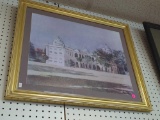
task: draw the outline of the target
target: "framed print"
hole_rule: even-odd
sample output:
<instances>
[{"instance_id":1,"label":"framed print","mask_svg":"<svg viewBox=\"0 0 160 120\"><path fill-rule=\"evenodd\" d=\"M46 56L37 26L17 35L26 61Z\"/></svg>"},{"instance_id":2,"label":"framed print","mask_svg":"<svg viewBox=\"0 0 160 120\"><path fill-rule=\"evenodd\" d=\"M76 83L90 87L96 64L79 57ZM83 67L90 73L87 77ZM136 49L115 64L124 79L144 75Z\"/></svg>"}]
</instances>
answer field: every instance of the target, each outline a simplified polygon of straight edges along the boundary
<instances>
[{"instance_id":1,"label":"framed print","mask_svg":"<svg viewBox=\"0 0 160 120\"><path fill-rule=\"evenodd\" d=\"M142 111L151 111L151 107L144 82L143 78L131 38L128 25L84 14L46 5L28 0L20 0L16 29L12 54L7 88L5 99L39 102L73 105L106 108Z\"/></svg>"},{"instance_id":2,"label":"framed print","mask_svg":"<svg viewBox=\"0 0 160 120\"><path fill-rule=\"evenodd\" d=\"M143 26L144 26L147 37L151 48L153 53L153 55L157 64L159 71L160 69L160 25L147 22L143 22Z\"/></svg>"}]
</instances>

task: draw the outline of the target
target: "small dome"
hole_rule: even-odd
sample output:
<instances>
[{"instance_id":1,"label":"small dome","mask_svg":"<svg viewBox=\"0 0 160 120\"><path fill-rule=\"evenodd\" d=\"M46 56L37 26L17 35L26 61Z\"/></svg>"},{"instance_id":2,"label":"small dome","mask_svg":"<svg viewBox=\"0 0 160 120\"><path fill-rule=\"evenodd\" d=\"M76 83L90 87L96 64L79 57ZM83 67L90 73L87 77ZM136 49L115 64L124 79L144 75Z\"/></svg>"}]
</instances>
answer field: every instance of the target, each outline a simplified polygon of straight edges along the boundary
<instances>
[{"instance_id":1,"label":"small dome","mask_svg":"<svg viewBox=\"0 0 160 120\"><path fill-rule=\"evenodd\" d=\"M104 44L99 47L99 48L108 53L112 52L111 51L111 50L107 44Z\"/></svg>"},{"instance_id":2,"label":"small dome","mask_svg":"<svg viewBox=\"0 0 160 120\"><path fill-rule=\"evenodd\" d=\"M88 49L84 49L81 51L88 53L89 53L89 50Z\"/></svg>"},{"instance_id":3,"label":"small dome","mask_svg":"<svg viewBox=\"0 0 160 120\"><path fill-rule=\"evenodd\" d=\"M77 53L81 52L77 49L73 50Z\"/></svg>"}]
</instances>

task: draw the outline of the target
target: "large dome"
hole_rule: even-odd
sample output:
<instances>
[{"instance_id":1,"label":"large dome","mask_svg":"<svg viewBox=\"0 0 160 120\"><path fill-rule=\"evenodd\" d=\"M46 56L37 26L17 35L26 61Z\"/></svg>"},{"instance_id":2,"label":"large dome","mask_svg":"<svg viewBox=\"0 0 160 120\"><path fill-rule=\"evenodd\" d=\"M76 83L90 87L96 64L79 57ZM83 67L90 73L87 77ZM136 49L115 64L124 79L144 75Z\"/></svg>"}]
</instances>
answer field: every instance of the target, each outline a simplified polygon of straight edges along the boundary
<instances>
[{"instance_id":1,"label":"large dome","mask_svg":"<svg viewBox=\"0 0 160 120\"><path fill-rule=\"evenodd\" d=\"M62 41L60 37L58 37L53 41L53 45L63 46L64 48L65 45L63 41Z\"/></svg>"}]
</instances>

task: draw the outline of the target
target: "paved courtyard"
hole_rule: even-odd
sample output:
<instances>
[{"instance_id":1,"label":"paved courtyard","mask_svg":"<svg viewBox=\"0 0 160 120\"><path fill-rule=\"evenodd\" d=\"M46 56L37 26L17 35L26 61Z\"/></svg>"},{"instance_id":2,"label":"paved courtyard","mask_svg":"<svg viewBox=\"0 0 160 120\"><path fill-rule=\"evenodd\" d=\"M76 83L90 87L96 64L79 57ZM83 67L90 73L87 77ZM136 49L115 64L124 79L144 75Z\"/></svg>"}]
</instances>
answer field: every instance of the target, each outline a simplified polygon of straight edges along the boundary
<instances>
[{"instance_id":1,"label":"paved courtyard","mask_svg":"<svg viewBox=\"0 0 160 120\"><path fill-rule=\"evenodd\" d=\"M43 63L41 63L29 62L28 67L28 74L27 83L30 84L46 86L51 86L62 89L62 88L69 93L70 93L73 91L82 91L83 89L83 93L86 91L91 92L95 92L93 91L100 92L105 92L114 93L125 94L129 94L132 92L133 92L130 80L130 77L127 75L122 75L104 72L102 72L90 70L79 68L59 67L57 66L47 65Z\"/></svg>"}]
</instances>

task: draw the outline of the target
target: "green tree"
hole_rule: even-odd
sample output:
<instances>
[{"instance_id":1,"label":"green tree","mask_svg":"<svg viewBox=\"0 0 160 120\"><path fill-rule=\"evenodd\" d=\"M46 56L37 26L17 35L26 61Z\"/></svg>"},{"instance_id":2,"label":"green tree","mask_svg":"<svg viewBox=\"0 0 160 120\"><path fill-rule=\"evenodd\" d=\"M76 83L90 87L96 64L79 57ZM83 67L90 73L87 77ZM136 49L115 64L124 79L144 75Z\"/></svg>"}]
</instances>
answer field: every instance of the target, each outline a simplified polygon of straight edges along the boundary
<instances>
[{"instance_id":1,"label":"green tree","mask_svg":"<svg viewBox=\"0 0 160 120\"><path fill-rule=\"evenodd\" d=\"M36 54L34 45L31 41L30 43L30 47L29 56L29 60L34 60L36 58Z\"/></svg>"},{"instance_id":2,"label":"green tree","mask_svg":"<svg viewBox=\"0 0 160 120\"><path fill-rule=\"evenodd\" d=\"M94 52L94 56L99 63L103 65L107 68L107 67L111 66L111 63L115 63L117 65L118 69L118 73L121 74L125 74L125 72L128 72L126 61L125 57L123 52L119 50L112 50L112 49L108 47L108 52L107 52L102 49L98 49Z\"/></svg>"},{"instance_id":3,"label":"green tree","mask_svg":"<svg viewBox=\"0 0 160 120\"><path fill-rule=\"evenodd\" d=\"M36 51L36 56L35 61L38 62L46 63L46 60L50 59L49 58L46 54L46 50L45 48L43 52L43 49L39 48L37 48Z\"/></svg>"},{"instance_id":4,"label":"green tree","mask_svg":"<svg viewBox=\"0 0 160 120\"><path fill-rule=\"evenodd\" d=\"M94 57L95 56L97 61L101 64L102 64L106 67L109 67L111 62L113 61L114 57L112 53L109 53L101 49L97 49L94 53Z\"/></svg>"},{"instance_id":5,"label":"green tree","mask_svg":"<svg viewBox=\"0 0 160 120\"><path fill-rule=\"evenodd\" d=\"M118 73L121 74L125 74L125 72L128 72L126 61L125 57L123 52L121 51L114 50L113 52L115 59L114 61L117 65L118 69Z\"/></svg>"},{"instance_id":6,"label":"green tree","mask_svg":"<svg viewBox=\"0 0 160 120\"><path fill-rule=\"evenodd\" d=\"M43 57L45 63L47 62L45 61L49 59L49 58L46 54L46 49L45 47Z\"/></svg>"}]
</instances>

